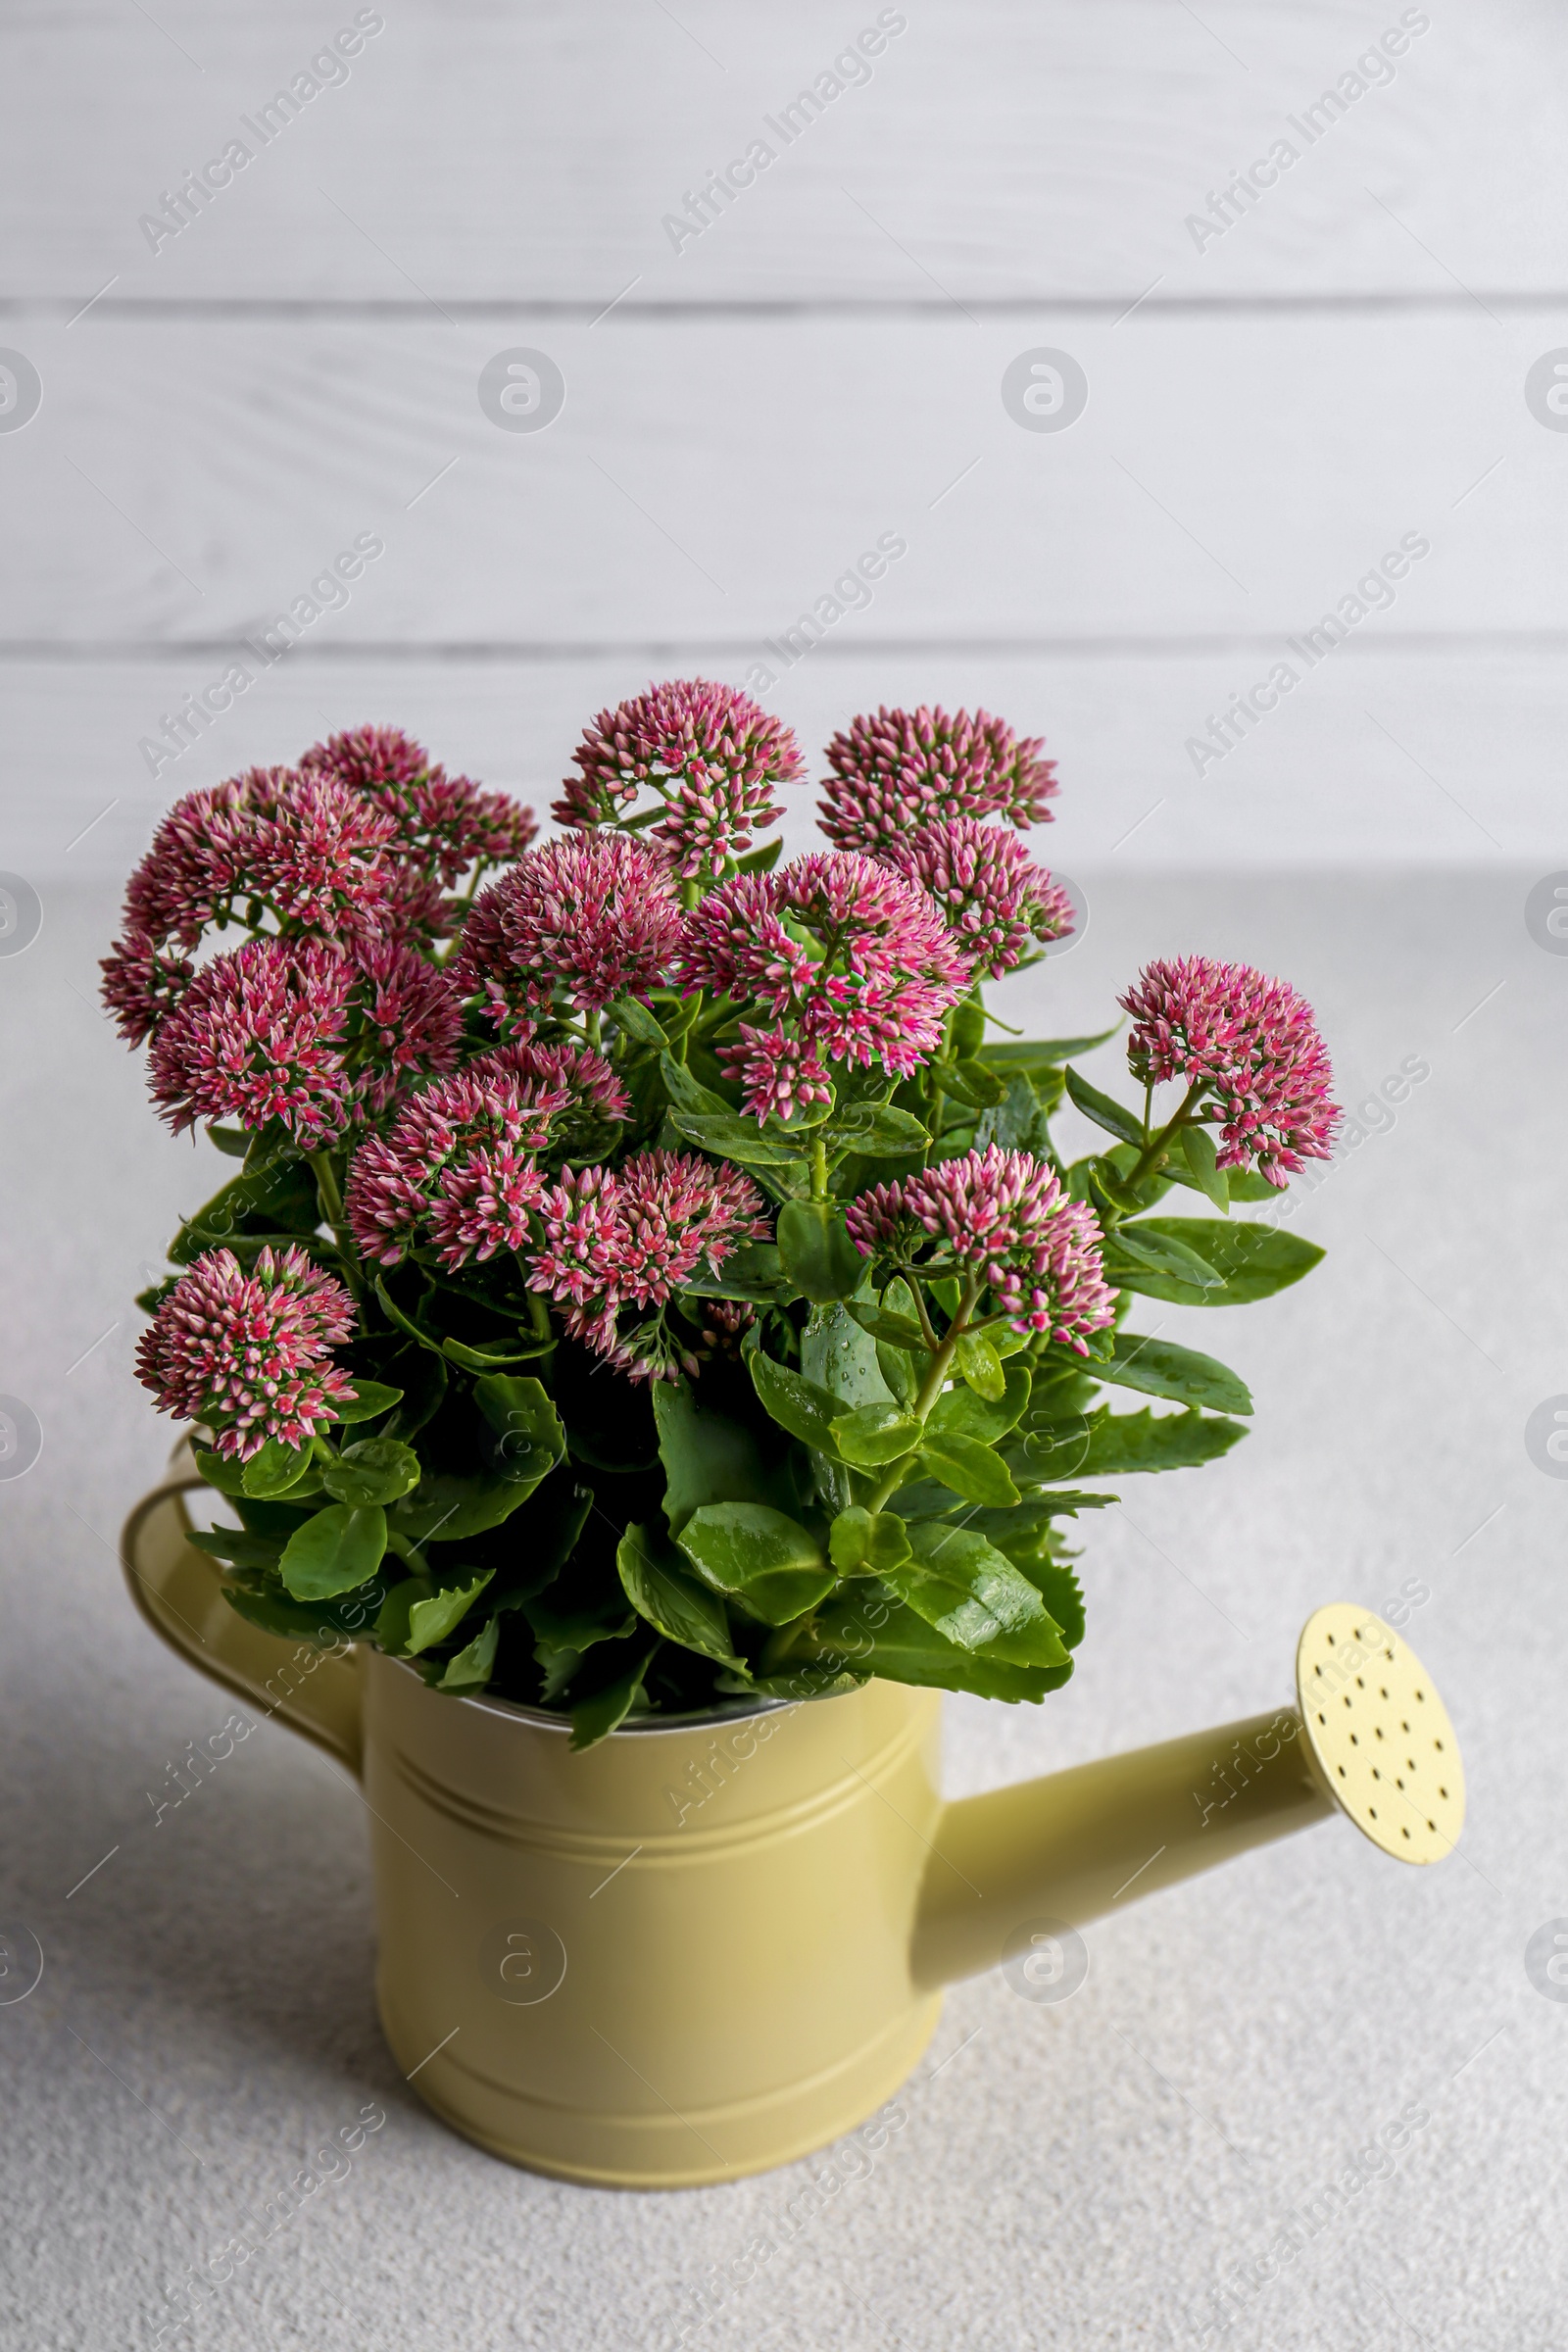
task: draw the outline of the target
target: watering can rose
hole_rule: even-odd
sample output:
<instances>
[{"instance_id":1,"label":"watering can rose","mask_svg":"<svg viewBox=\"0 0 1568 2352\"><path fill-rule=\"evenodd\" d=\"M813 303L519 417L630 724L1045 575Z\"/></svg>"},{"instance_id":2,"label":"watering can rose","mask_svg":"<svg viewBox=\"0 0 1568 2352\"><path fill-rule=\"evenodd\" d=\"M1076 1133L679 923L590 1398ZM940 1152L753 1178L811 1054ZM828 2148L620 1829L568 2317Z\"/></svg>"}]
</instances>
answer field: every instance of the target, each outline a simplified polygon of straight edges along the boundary
<instances>
[{"instance_id":1,"label":"watering can rose","mask_svg":"<svg viewBox=\"0 0 1568 2352\"><path fill-rule=\"evenodd\" d=\"M365 726L186 798L166 817L130 886L103 995L128 1042L148 1049L152 1098L175 1132L201 1124L232 1168L171 1244L171 1274L149 1291L137 1371L164 1409L196 1425L199 1469L240 1521L200 1534L235 1611L277 1635L334 1645L352 1632L449 1693L492 1692L568 1717L581 1746L629 1720L850 1690L872 1678L1037 1702L1067 1678L1086 1621L1069 1528L1115 1497L1105 1481L1211 1462L1243 1437L1252 1397L1216 1356L1132 1328L1140 1300L1214 1308L1261 1299L1306 1273L1319 1250L1244 1213L1331 1148L1339 1113L1311 1009L1283 981L1201 956L1152 963L1124 993L1132 1101L1098 1087L1078 1065L1114 1034L1020 1042L985 993L1072 929L1072 903L1026 844L1058 789L1043 746L986 711L894 710L854 718L827 748L820 849L781 864L775 827L807 765L790 729L736 690L700 678L658 685L591 721L541 844L529 810L444 768L397 728ZM1066 1112L1095 1147L1068 1157L1056 1127Z\"/></svg>"}]
</instances>

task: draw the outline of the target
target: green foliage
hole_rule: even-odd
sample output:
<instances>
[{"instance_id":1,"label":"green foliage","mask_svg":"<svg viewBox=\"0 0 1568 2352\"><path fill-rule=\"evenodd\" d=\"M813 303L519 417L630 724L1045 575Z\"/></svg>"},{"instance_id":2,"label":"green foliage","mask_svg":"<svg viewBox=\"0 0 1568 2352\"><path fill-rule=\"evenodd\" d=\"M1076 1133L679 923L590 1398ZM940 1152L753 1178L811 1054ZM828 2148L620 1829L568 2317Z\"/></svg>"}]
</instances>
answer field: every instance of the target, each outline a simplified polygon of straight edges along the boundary
<instances>
[{"instance_id":1,"label":"green foliage","mask_svg":"<svg viewBox=\"0 0 1568 2352\"><path fill-rule=\"evenodd\" d=\"M1189 1170L1199 1188L1225 1216L1229 1216L1230 1195L1227 1174L1218 1168L1216 1148L1211 1130L1206 1125L1195 1124L1182 1129L1179 1139L1180 1149Z\"/></svg>"},{"instance_id":2,"label":"green foliage","mask_svg":"<svg viewBox=\"0 0 1568 2352\"><path fill-rule=\"evenodd\" d=\"M765 1355L760 1348L750 1351L748 1359L758 1397L770 1417L802 1443L826 1452L836 1453L832 1436L834 1423L845 1417L851 1408L821 1386Z\"/></svg>"},{"instance_id":3,"label":"green foliage","mask_svg":"<svg viewBox=\"0 0 1568 2352\"><path fill-rule=\"evenodd\" d=\"M780 1209L777 1227L777 1244L785 1275L807 1299L822 1305L849 1298L858 1288L866 1271L866 1262L848 1236L842 1210L833 1203L792 1200Z\"/></svg>"},{"instance_id":4,"label":"green foliage","mask_svg":"<svg viewBox=\"0 0 1568 2352\"><path fill-rule=\"evenodd\" d=\"M412 1447L395 1440L382 1438L359 1441L348 1447L320 1473L324 1489L336 1501L352 1505L394 1503L416 1487L421 1474L418 1456Z\"/></svg>"},{"instance_id":5,"label":"green foliage","mask_svg":"<svg viewBox=\"0 0 1568 2352\"><path fill-rule=\"evenodd\" d=\"M1322 1249L1304 1240L1260 1224L1188 1218L1145 1219L1134 1230L1146 1250L1161 1246L1169 1270L1160 1269L1125 1286L1176 1303L1213 1306L1239 1304L1263 1299L1302 1278L1324 1256ZM1195 1282L1168 1259L1172 1248L1197 1260L1208 1271L1208 1281ZM1122 1226L1115 1237L1124 1245L1130 1230Z\"/></svg>"},{"instance_id":6,"label":"green foliage","mask_svg":"<svg viewBox=\"0 0 1568 2352\"><path fill-rule=\"evenodd\" d=\"M1003 1663L1026 1667L1052 1667L1068 1663L1059 1630L1037 1590L988 1539L972 1531L924 1522L909 1527L910 1562L886 1571L881 1580L950 1642Z\"/></svg>"},{"instance_id":7,"label":"green foliage","mask_svg":"<svg viewBox=\"0 0 1568 2352\"><path fill-rule=\"evenodd\" d=\"M292 1598L304 1600L332 1597L368 1583L378 1567L386 1550L387 1527L385 1512L376 1504L358 1506L338 1501L318 1511L290 1537L282 1551L279 1566L283 1584Z\"/></svg>"},{"instance_id":8,"label":"green foliage","mask_svg":"<svg viewBox=\"0 0 1568 2352\"><path fill-rule=\"evenodd\" d=\"M1247 1433L1248 1386L1215 1357L1130 1327L1139 1300L1227 1306L1270 1298L1317 1263L1316 1247L1232 1212L1278 1196L1260 1176L1218 1167L1212 1099L1200 1092L1163 1128L1140 1086L1130 1106L1086 1079L1077 1063L1116 1032L1033 1041L997 1038L978 984L947 1012L940 1048L912 1076L833 1063L829 1098L760 1121L746 1110L731 1053L756 1005L668 984L587 1015L564 1000L533 1006L540 1041L600 1051L627 1094L624 1118L575 1114L565 1166L618 1169L631 1152L691 1151L746 1170L769 1208L768 1230L621 1312L617 1339L659 1377L633 1385L529 1286L531 1242L452 1267L424 1230L393 1269L357 1261L342 1211L353 1145L325 1146L307 1161L282 1126L209 1130L230 1176L181 1227L169 1253L176 1268L220 1246L251 1267L262 1247L300 1248L352 1290L361 1315L339 1356L355 1392L298 1447L271 1439L243 1466L216 1450L232 1440L221 1411L197 1436L197 1468L244 1522L191 1538L220 1567L226 1599L252 1623L297 1641L373 1640L446 1694L498 1693L569 1716L577 1748L636 1716L697 1713L722 1699L817 1696L859 1687L872 1675L1033 1704L1067 1679L1086 1616L1068 1537L1116 1498L1094 1482L1211 1463ZM870 1259L851 1242L845 1207L857 1193L991 1145L1047 1162L1098 1218L1117 1314L1081 1351L1010 1324L961 1249L906 1226ZM1102 1131L1094 1151L1064 1169L1051 1128L1064 1102ZM816 962L839 953L791 913L784 928ZM1159 1400L1162 1409L1112 1410L1117 1389ZM726 869L768 871L776 839ZM470 1007L464 1052L492 1042ZM1177 1187L1202 1215L1160 1213ZM149 1312L162 1307L173 1277L142 1294ZM239 926L267 928L277 910L257 908Z\"/></svg>"},{"instance_id":9,"label":"green foliage","mask_svg":"<svg viewBox=\"0 0 1568 2352\"><path fill-rule=\"evenodd\" d=\"M1065 1073L1066 1091L1074 1105L1089 1119L1123 1142L1137 1147L1144 1141L1141 1121L1135 1114L1097 1089L1070 1066Z\"/></svg>"},{"instance_id":10,"label":"green foliage","mask_svg":"<svg viewBox=\"0 0 1568 2352\"><path fill-rule=\"evenodd\" d=\"M1158 1339L1119 1331L1114 1335L1112 1363L1101 1369L1101 1378L1150 1395L1214 1410L1251 1415L1252 1398L1245 1383L1225 1366L1206 1354Z\"/></svg>"},{"instance_id":11,"label":"green foliage","mask_svg":"<svg viewBox=\"0 0 1568 2352\"><path fill-rule=\"evenodd\" d=\"M356 1381L356 1397L349 1401L339 1401L334 1405L333 1419L345 1424L355 1424L379 1417L401 1403L405 1390L359 1377Z\"/></svg>"},{"instance_id":12,"label":"green foliage","mask_svg":"<svg viewBox=\"0 0 1568 2352\"><path fill-rule=\"evenodd\" d=\"M1196 1238L1187 1235L1183 1229L1199 1220L1145 1221L1118 1224L1108 1238L1104 1253L1105 1275L1120 1288L1169 1298L1177 1291L1200 1300L1223 1288L1223 1278L1194 1245Z\"/></svg>"},{"instance_id":13,"label":"green foliage","mask_svg":"<svg viewBox=\"0 0 1568 2352\"><path fill-rule=\"evenodd\" d=\"M900 1459L921 1443L922 1423L893 1402L873 1402L839 1414L832 1424L831 1441L841 1459L853 1466L866 1468L883 1466Z\"/></svg>"},{"instance_id":14,"label":"green foliage","mask_svg":"<svg viewBox=\"0 0 1568 2352\"><path fill-rule=\"evenodd\" d=\"M751 1616L769 1626L785 1625L813 1607L833 1589L835 1574L815 1537L795 1519L766 1505L744 1502L704 1505L684 1525L677 1540L701 1578L714 1591L730 1596Z\"/></svg>"},{"instance_id":15,"label":"green foliage","mask_svg":"<svg viewBox=\"0 0 1568 2352\"><path fill-rule=\"evenodd\" d=\"M860 1505L852 1505L835 1519L829 1533L829 1549L832 1565L841 1577L879 1576L886 1569L897 1567L911 1555L905 1521L888 1510L873 1514Z\"/></svg>"},{"instance_id":16,"label":"green foliage","mask_svg":"<svg viewBox=\"0 0 1568 2352\"><path fill-rule=\"evenodd\" d=\"M744 1662L734 1654L724 1603L690 1574L689 1564L671 1544L652 1529L630 1525L616 1549L616 1564L622 1588L637 1613L666 1639L735 1670L744 1671ZM690 1550L690 1526L683 1541ZM729 1505L729 1509L753 1507Z\"/></svg>"}]
</instances>

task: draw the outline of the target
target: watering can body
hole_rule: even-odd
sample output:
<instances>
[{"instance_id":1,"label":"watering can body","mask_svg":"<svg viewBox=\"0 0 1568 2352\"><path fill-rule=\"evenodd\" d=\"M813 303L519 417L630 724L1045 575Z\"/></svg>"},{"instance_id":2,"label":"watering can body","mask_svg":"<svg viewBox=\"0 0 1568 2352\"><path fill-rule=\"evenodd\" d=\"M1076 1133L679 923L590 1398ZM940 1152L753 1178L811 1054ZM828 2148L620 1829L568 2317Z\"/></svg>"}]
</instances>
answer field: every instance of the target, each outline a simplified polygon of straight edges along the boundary
<instances>
[{"instance_id":1,"label":"watering can body","mask_svg":"<svg viewBox=\"0 0 1568 2352\"><path fill-rule=\"evenodd\" d=\"M188 1544L184 1470L132 1514L123 1550L133 1595L155 1629L206 1672L323 1746L363 1780L373 1850L379 1948L376 1990L386 2037L405 2077L445 2121L500 2157L593 2184L668 2187L725 2180L792 2161L858 2125L897 2091L936 2028L943 1983L998 1965L1046 1923L1076 1927L1155 1887L1331 1814L1343 1793L1290 1708L945 1807L940 1794L940 1694L877 1681L846 1696L629 1729L575 1754L561 1720L502 1701L437 1694L409 1666L368 1649L318 1650L261 1632L228 1609L213 1561Z\"/></svg>"}]
</instances>

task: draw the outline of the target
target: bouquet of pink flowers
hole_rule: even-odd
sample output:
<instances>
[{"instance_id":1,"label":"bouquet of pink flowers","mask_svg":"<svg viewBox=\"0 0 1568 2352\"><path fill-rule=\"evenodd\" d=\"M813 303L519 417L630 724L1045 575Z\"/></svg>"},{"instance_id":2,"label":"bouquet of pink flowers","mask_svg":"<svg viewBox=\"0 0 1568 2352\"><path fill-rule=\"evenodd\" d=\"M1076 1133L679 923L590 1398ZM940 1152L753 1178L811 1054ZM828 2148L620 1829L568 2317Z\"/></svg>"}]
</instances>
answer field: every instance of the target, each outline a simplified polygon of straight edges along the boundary
<instances>
[{"instance_id":1,"label":"bouquet of pink flowers","mask_svg":"<svg viewBox=\"0 0 1568 2352\"><path fill-rule=\"evenodd\" d=\"M1308 1270L1315 1247L1231 1213L1330 1150L1338 1112L1311 1009L1284 983L1202 957L1151 964L1123 997L1135 1104L1100 1093L1072 1063L1110 1037L998 1042L982 991L1072 929L1071 901L1020 842L1057 789L1042 747L986 713L886 710L857 719L828 746L821 850L780 865L778 841L753 846L806 769L791 731L739 692L701 680L665 684L598 716L580 743L546 844L527 808L445 771L398 730L366 727L181 801L132 879L104 992L127 1041L149 1045L152 1097L175 1132L201 1124L238 1171L175 1235L170 1277L147 1292L138 1371L165 1410L195 1423L196 1463L237 1521L197 1534L243 1616L298 1640L368 1639L448 1693L492 1693L567 1715L581 1746L637 1713L686 1714L844 1690L872 1676L1036 1702L1069 1676L1085 1609L1061 1524L1115 1497L1073 1482L1205 1463L1243 1436L1247 1387L1212 1356L1125 1328L1134 1298L1216 1306L1263 1298ZM1050 1125L1064 1098L1106 1135L1102 1151L1064 1165ZM1108 1385L1176 1405L1117 1412L1096 1397ZM1157 1214L1173 1186L1199 1194L1211 1215Z\"/></svg>"}]
</instances>

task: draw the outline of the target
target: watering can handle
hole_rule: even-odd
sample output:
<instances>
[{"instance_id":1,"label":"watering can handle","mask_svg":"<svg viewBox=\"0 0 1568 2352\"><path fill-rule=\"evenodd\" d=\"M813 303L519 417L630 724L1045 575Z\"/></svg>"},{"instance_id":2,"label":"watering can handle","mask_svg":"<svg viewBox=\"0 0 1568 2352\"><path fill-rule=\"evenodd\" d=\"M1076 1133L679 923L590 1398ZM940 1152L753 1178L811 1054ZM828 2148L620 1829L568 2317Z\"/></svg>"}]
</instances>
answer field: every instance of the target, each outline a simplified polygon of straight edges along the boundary
<instances>
[{"instance_id":1,"label":"watering can handle","mask_svg":"<svg viewBox=\"0 0 1568 2352\"><path fill-rule=\"evenodd\" d=\"M351 1644L334 1651L270 1633L240 1616L226 1601L217 1562L187 1541L192 1527L184 1496L202 1485L185 1441L180 1441L165 1482L136 1504L122 1536L122 1560L130 1593L149 1626L179 1655L227 1690L253 1704L265 1718L281 1721L360 1775L363 1742L360 1652Z\"/></svg>"}]
</instances>

